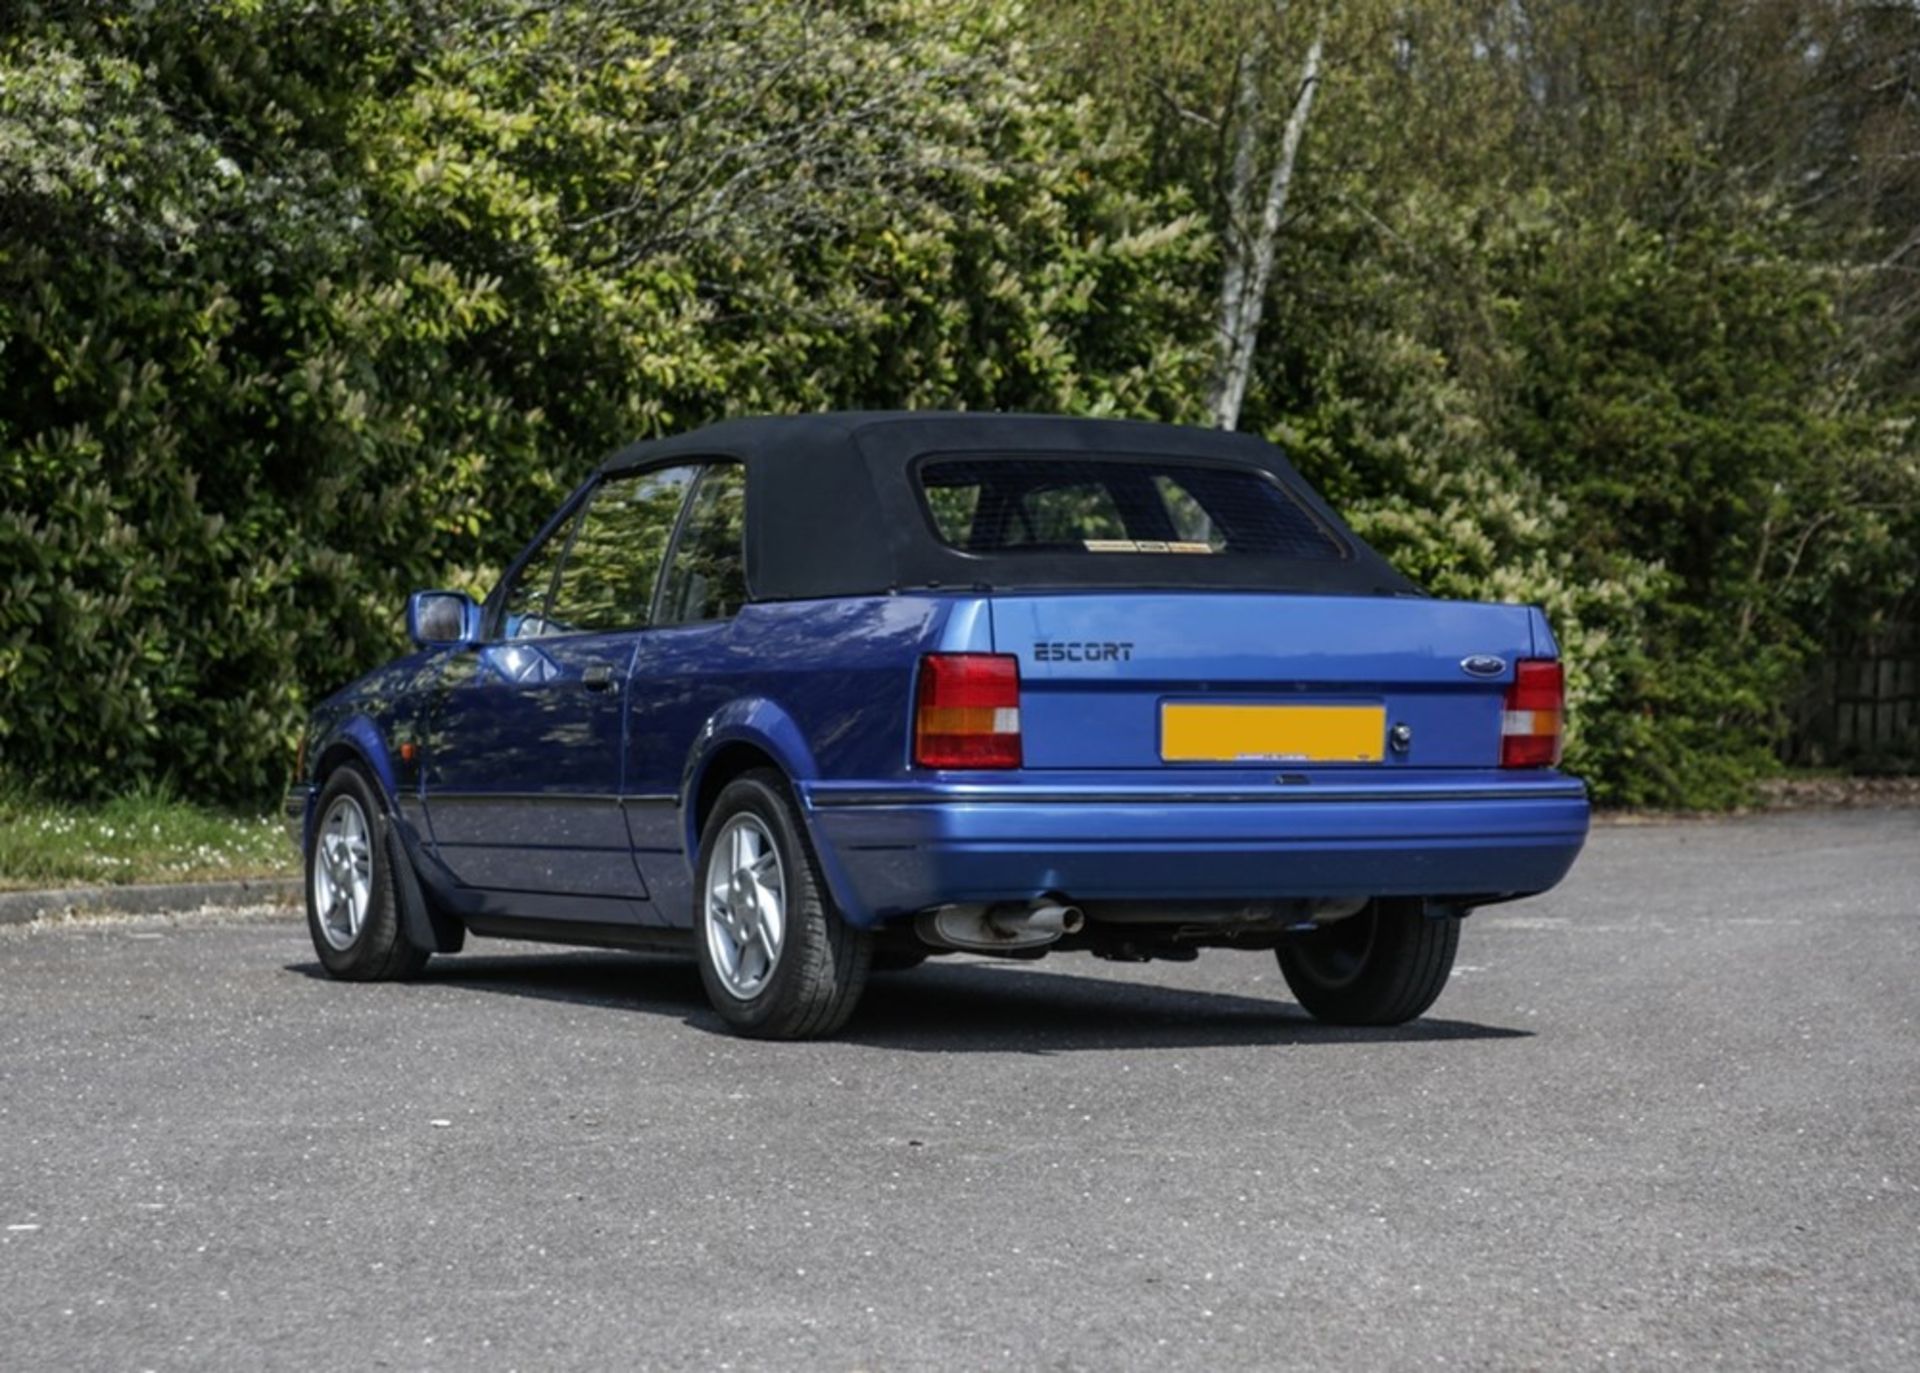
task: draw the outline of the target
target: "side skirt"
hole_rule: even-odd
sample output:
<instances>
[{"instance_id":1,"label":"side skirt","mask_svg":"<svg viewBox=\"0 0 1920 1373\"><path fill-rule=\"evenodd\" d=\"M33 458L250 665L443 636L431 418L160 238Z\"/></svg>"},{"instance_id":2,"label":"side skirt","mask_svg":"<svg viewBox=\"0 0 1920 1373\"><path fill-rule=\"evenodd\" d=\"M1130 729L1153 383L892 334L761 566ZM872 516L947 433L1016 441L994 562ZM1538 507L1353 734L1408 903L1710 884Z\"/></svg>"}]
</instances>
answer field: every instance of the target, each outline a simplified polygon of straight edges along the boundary
<instances>
[{"instance_id":1,"label":"side skirt","mask_svg":"<svg viewBox=\"0 0 1920 1373\"><path fill-rule=\"evenodd\" d=\"M631 951L693 954L691 931L580 921L561 921L497 915L474 915L465 918L464 923L469 932L482 937Z\"/></svg>"}]
</instances>

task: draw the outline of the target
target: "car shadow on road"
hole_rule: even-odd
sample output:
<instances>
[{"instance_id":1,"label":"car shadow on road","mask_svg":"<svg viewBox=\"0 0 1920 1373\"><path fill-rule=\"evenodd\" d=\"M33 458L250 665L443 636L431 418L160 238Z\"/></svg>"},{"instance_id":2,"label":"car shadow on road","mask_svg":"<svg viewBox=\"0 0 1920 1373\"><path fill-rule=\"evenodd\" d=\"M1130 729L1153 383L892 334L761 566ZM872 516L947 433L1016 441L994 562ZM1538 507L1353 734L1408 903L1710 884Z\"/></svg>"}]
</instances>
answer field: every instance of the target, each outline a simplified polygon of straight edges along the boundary
<instances>
[{"instance_id":1,"label":"car shadow on road","mask_svg":"<svg viewBox=\"0 0 1920 1373\"><path fill-rule=\"evenodd\" d=\"M1330 1046L1532 1037L1529 1030L1430 1017L1389 1029L1322 1025L1290 1002L1012 965L934 960L911 972L874 974L854 1018L835 1038L856 1044L923 1052L1026 1052L1261 1045ZM585 951L445 958L431 964L419 981L436 986L674 1017L696 1028L724 1034L724 1025L710 1009L692 962L641 955ZM324 975L311 961L287 968L311 977Z\"/></svg>"},{"instance_id":2,"label":"car shadow on road","mask_svg":"<svg viewBox=\"0 0 1920 1373\"><path fill-rule=\"evenodd\" d=\"M1396 1028L1349 1028L1318 1023L1292 1002L1027 967L931 963L911 973L875 976L842 1038L855 1042L910 1050L1051 1052L1093 1049L1274 1045L1323 1046L1463 1039L1530 1037L1530 1031L1443 1019L1424 1019Z\"/></svg>"}]
</instances>

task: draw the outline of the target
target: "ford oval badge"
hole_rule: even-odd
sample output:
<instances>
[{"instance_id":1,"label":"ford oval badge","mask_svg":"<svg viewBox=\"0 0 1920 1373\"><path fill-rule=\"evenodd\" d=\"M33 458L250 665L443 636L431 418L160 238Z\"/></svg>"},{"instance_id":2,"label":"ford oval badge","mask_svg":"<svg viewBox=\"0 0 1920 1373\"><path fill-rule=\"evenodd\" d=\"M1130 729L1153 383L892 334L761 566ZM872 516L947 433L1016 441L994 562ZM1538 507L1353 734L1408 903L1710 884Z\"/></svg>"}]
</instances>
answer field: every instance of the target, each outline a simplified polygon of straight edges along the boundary
<instances>
[{"instance_id":1,"label":"ford oval badge","mask_svg":"<svg viewBox=\"0 0 1920 1373\"><path fill-rule=\"evenodd\" d=\"M1472 676L1482 678L1493 678L1503 673L1506 668L1505 660L1497 656L1483 654L1470 656L1462 660L1460 665L1463 671Z\"/></svg>"}]
</instances>

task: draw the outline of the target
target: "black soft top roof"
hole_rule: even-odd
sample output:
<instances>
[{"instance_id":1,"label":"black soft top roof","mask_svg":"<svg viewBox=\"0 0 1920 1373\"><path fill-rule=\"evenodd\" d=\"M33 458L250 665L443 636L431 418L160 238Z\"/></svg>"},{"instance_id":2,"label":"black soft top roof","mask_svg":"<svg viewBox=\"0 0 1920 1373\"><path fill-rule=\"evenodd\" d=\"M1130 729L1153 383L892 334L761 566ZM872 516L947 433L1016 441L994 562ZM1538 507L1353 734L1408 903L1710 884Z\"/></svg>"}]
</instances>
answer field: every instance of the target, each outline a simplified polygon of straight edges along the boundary
<instances>
[{"instance_id":1,"label":"black soft top roof","mask_svg":"<svg viewBox=\"0 0 1920 1373\"><path fill-rule=\"evenodd\" d=\"M1145 588L1275 590L1345 594L1418 594L1416 588L1360 540L1299 476L1274 445L1244 434L1146 422L1033 415L922 411L834 413L732 419L672 437L635 443L604 462L601 473L616 473L693 458L731 457L746 465L748 486L747 574L755 599L776 600L870 594L909 589ZM1331 529L1348 550L1345 558L1187 557L1134 553L965 552L942 543L931 526L911 471L915 460L932 455L1055 457L1077 455L1195 460L1251 466L1269 474Z\"/></svg>"}]
</instances>

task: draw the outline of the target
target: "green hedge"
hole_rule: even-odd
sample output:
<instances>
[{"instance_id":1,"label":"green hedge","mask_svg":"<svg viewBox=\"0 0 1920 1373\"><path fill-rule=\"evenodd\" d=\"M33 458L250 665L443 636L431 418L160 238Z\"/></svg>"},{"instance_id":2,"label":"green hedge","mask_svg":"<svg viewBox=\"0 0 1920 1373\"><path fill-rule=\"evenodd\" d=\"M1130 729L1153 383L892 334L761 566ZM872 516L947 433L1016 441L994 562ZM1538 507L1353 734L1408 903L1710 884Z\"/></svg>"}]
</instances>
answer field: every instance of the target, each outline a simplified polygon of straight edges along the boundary
<instances>
[{"instance_id":1,"label":"green hedge","mask_svg":"<svg viewBox=\"0 0 1920 1373\"><path fill-rule=\"evenodd\" d=\"M896 0L820 8L754 0L528 5L509 0L223 0L209 6L24 4L0 19L0 770L46 793L92 797L148 781L196 798L260 800L280 786L309 703L400 648L402 598L415 585L487 586L501 563L605 450L732 412L953 405L1196 419L1211 359L1216 226L1193 120L1089 96L1040 5ZM1544 603L1568 652L1575 706L1570 761L1612 803L1727 805L1768 769L1806 655L1838 625L1866 625L1910 597L1920 497L1911 402L1875 394L1848 316L1847 246L1765 198L1723 191L1655 216L1622 180L1688 177L1718 154L1706 144L1593 172L1571 152L1524 166L1492 142L1473 156L1420 155L1432 129L1469 141L1502 122L1457 104L1502 99L1491 85L1421 87L1370 47L1333 66L1281 254L1245 424L1279 438L1367 535L1435 593Z\"/></svg>"},{"instance_id":2,"label":"green hedge","mask_svg":"<svg viewBox=\"0 0 1920 1373\"><path fill-rule=\"evenodd\" d=\"M1206 239L1175 200L1142 194L1135 152L1102 136L1084 106L1044 99L1007 33L948 23L845 23L838 35L803 29L777 6L739 7L740 29L681 61L656 33L545 21L476 36L425 8L232 5L217 26L179 6L125 13L114 21L27 24L0 52L0 634L4 768L58 794L97 794L156 777L195 797L260 798L282 783L305 706L400 647L400 605L411 586L452 583L476 589L608 448L729 412L868 405L954 405L1145 414L1178 411L1202 358L1192 292ZM858 138L881 144L867 166L730 168L726 160L743 137L808 154ZM715 221L688 204L710 167L747 178ZM769 82L746 108L715 107L703 87L731 72ZM822 41L839 50L831 65L795 61ZM667 245L636 257L622 246L642 234Z\"/></svg>"}]
</instances>

